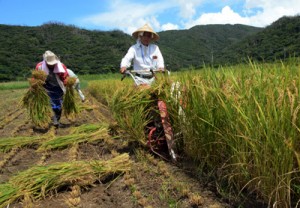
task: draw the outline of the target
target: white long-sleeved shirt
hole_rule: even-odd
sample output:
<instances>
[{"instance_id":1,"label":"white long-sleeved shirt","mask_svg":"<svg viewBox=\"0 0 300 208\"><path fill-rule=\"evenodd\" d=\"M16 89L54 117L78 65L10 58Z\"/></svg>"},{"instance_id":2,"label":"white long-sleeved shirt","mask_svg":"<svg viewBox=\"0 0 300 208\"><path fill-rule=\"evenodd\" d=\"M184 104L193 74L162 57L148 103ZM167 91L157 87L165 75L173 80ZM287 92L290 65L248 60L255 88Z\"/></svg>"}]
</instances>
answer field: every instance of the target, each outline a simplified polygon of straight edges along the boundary
<instances>
[{"instance_id":1,"label":"white long-sleeved shirt","mask_svg":"<svg viewBox=\"0 0 300 208\"><path fill-rule=\"evenodd\" d=\"M76 81L74 85L75 85L76 88L78 85L78 83L80 83L80 81L78 77L74 72L75 71L71 71L73 70L67 68L67 71L70 77L72 77L76 78Z\"/></svg>"},{"instance_id":2,"label":"white long-sleeved shirt","mask_svg":"<svg viewBox=\"0 0 300 208\"><path fill-rule=\"evenodd\" d=\"M158 46L154 44L150 44L147 46L145 46L138 41L137 42L137 43L129 48L128 52L127 53L123 58L120 65L122 67L120 68L125 67L127 68L131 66L133 60L133 69L136 70L141 70L153 68L164 68L164 60L162 55Z\"/></svg>"}]
</instances>

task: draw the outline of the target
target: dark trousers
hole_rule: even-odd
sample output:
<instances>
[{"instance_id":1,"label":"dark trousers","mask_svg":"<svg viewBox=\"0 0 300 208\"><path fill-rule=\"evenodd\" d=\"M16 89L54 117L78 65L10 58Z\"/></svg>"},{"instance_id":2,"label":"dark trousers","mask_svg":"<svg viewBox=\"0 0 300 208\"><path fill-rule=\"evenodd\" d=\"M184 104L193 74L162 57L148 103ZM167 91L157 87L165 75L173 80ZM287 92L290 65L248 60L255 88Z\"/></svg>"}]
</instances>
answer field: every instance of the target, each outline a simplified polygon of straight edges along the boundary
<instances>
[{"instance_id":1,"label":"dark trousers","mask_svg":"<svg viewBox=\"0 0 300 208\"><path fill-rule=\"evenodd\" d=\"M51 91L48 91L48 95L50 98L50 100L51 106L57 120L58 121L59 121L61 116L62 110L63 94L63 92L60 87L58 87L54 89L52 87Z\"/></svg>"}]
</instances>

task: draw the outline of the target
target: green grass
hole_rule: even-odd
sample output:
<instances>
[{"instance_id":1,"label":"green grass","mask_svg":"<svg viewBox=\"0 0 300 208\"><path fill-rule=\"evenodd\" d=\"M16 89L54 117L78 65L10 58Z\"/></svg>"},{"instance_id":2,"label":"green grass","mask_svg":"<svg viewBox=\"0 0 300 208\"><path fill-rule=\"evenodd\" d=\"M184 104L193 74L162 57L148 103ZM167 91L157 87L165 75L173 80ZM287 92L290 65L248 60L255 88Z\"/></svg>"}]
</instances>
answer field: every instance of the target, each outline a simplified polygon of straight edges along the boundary
<instances>
[{"instance_id":1,"label":"green grass","mask_svg":"<svg viewBox=\"0 0 300 208\"><path fill-rule=\"evenodd\" d=\"M86 75L78 75L80 82L81 88L84 89L88 87L90 81L99 80L115 79L119 79L121 78L121 74L117 73L116 74L110 73L108 74L104 74ZM29 85L28 81L14 81L12 82L0 82L0 90L6 90L21 89L25 89L29 87Z\"/></svg>"},{"instance_id":2,"label":"green grass","mask_svg":"<svg viewBox=\"0 0 300 208\"><path fill-rule=\"evenodd\" d=\"M25 89L29 87L29 85L28 81L20 81L16 82L4 82L0 83L0 90L8 90L21 89Z\"/></svg>"},{"instance_id":3,"label":"green grass","mask_svg":"<svg viewBox=\"0 0 300 208\"><path fill-rule=\"evenodd\" d=\"M96 74L90 75L92 74L86 75L78 75L78 77L80 80L80 85L82 89L84 89L88 87L90 82L97 80L106 80L115 79L119 79L121 78L121 74L117 73L111 73L107 74Z\"/></svg>"}]
</instances>

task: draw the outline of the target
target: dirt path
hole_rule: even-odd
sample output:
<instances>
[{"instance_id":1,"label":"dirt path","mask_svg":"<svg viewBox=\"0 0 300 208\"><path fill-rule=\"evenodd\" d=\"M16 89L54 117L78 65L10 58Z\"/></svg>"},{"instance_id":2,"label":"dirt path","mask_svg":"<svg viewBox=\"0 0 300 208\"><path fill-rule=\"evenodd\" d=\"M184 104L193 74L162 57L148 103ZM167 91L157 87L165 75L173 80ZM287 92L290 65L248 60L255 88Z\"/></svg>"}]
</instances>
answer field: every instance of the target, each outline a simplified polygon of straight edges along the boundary
<instances>
[{"instance_id":1,"label":"dirt path","mask_svg":"<svg viewBox=\"0 0 300 208\"><path fill-rule=\"evenodd\" d=\"M0 183L5 183L18 172L26 170L35 165L46 165L53 164L57 162L65 162L77 160L107 160L112 158L121 153L129 153L132 162L131 171L123 175L114 175L83 189L78 186L64 187L58 190L50 196L38 201L27 200L25 199L10 205L10 207L74 207L94 208L121 207L127 208L136 207L151 207L155 208L172 207L209 207L213 208L224 207L232 207L221 201L210 191L206 189L194 178L186 171L179 167L164 161L152 155L146 150L137 148L133 149L128 146L127 142L120 138L114 138L112 134L111 142L80 143L76 148L76 155L71 147L59 150L55 150L44 152L37 151L37 146L22 148L16 148L7 153L0 152L0 162L6 160L5 164L2 163L0 174ZM63 127L57 129L52 126L46 129L35 129L27 118L26 111L19 106L19 102L25 91L23 90L9 90L5 91L0 91L0 95L3 99L0 102L0 140L6 137L27 136L43 136L47 135L51 136L68 135L73 128L83 124L105 122L114 125L108 109L92 97L87 95L88 99L83 105L84 109L79 114L76 119L70 120L62 116Z\"/></svg>"}]
</instances>

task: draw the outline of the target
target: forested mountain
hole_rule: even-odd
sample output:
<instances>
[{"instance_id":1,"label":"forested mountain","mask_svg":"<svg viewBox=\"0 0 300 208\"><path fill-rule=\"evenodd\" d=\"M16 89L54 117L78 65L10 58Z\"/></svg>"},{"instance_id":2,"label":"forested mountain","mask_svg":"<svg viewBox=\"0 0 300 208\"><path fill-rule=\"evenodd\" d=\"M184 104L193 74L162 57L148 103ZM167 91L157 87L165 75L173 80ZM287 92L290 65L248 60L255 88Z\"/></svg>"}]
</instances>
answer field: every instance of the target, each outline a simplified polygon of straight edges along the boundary
<instances>
[{"instance_id":1,"label":"forested mountain","mask_svg":"<svg viewBox=\"0 0 300 208\"><path fill-rule=\"evenodd\" d=\"M21 77L28 76L37 63L42 60L42 55L46 50L50 50L57 54L66 65L77 73L82 74L88 73L93 74L110 72L118 68L120 60L133 42L130 36L120 31L111 31L107 32L97 31L91 31L77 28L73 26L67 26L60 23L50 23L37 27L15 26L0 25L0 80L9 79L14 79L16 76Z\"/></svg>"},{"instance_id":2,"label":"forested mountain","mask_svg":"<svg viewBox=\"0 0 300 208\"><path fill-rule=\"evenodd\" d=\"M62 23L50 22L37 27L19 26L0 25L0 81L13 80L28 77L32 69L35 67L36 63L42 60L42 54L47 50L51 50L56 53L65 64L79 74L97 74L118 71L121 59L125 54L130 46L136 42L131 36L120 31L102 31L81 29L71 25L65 25ZM278 20L266 28L261 28L243 25L212 25L196 26L188 30L175 30L160 32L159 34L161 38L157 43L162 51L168 69L173 70L191 66L200 67L204 64L212 65L227 64L233 64L238 62L249 56L257 60L270 60L287 57L292 54L299 57L300 45L300 16L293 17L284 17Z\"/></svg>"},{"instance_id":3,"label":"forested mountain","mask_svg":"<svg viewBox=\"0 0 300 208\"><path fill-rule=\"evenodd\" d=\"M171 65L171 68L178 68L191 66L198 67L204 64L211 64L220 63L220 61L213 58L220 53L220 51L229 46L242 40L246 37L257 33L258 32L263 30L263 28L249 26L236 24L236 25L228 25L209 25L195 26L188 30L181 30L167 31L159 33L161 39L159 45L163 53L166 60L166 63Z\"/></svg>"},{"instance_id":4,"label":"forested mountain","mask_svg":"<svg viewBox=\"0 0 300 208\"><path fill-rule=\"evenodd\" d=\"M225 62L229 63L238 62L242 61L246 57L250 57L256 60L261 61L266 61L281 60L285 59L289 57L300 57L300 15L292 17L283 17L278 20L267 27L263 30L252 36L249 36L237 43L230 45L221 52L219 57L222 57L223 64Z\"/></svg>"}]
</instances>

